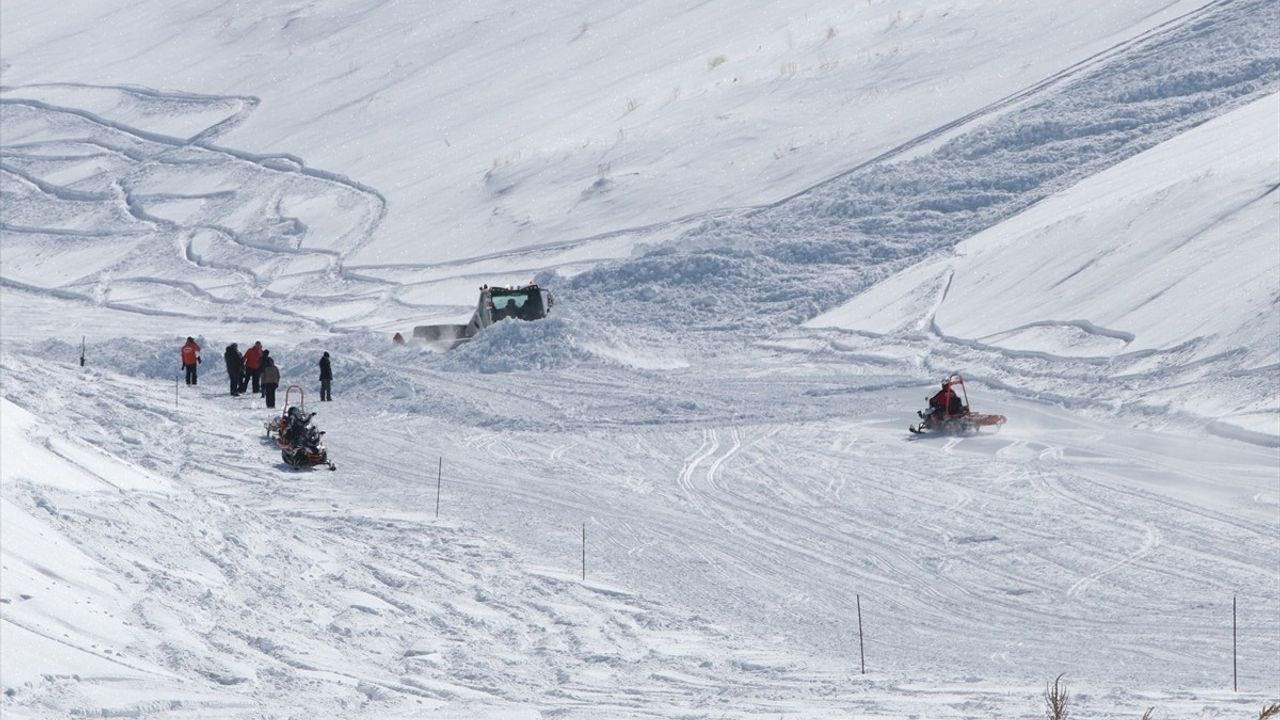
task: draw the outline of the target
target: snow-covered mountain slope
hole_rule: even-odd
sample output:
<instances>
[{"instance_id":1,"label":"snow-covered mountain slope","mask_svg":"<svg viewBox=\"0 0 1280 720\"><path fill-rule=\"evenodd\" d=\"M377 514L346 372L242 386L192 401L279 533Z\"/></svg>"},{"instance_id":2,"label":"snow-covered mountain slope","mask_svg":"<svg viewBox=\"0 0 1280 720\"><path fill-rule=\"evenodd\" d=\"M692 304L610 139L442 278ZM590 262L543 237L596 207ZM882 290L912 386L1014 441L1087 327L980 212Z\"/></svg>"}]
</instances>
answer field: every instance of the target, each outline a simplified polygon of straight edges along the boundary
<instances>
[{"instance_id":1,"label":"snow-covered mountain slope","mask_svg":"<svg viewBox=\"0 0 1280 720\"><path fill-rule=\"evenodd\" d=\"M1280 363L1280 322L1277 318L1280 260L1280 95L1270 95L1098 174L1006 221L959 244L952 255L926 260L881 283L845 305L812 320L809 325L911 337L994 350L1008 358L1048 358L1095 366L1098 377L1116 380L1103 386L1106 393L1123 384L1126 401L1170 408L1240 426L1271 442L1280 442L1280 408L1273 380ZM1079 383L1067 381L1059 392L1080 392Z\"/></svg>"},{"instance_id":2,"label":"snow-covered mountain slope","mask_svg":"<svg viewBox=\"0 0 1280 720\"><path fill-rule=\"evenodd\" d=\"M154 1L138 3L88 2L72 13L50 13L43 2L6 2L4 82L12 96L41 98L48 82L139 86L140 95L125 100L56 87L54 104L172 137L190 138L204 128L149 112L147 87L213 96L184 103L192 115L226 123L200 138L258 155L287 153L380 190L394 207L376 241L356 256L361 262L431 264L661 222L708 209L769 201L813 183L1197 7L1189 0L1150 6L1092 0L1057 9L1040 3L853 3L841 6L811 0L797 3L568 2L520 9L496 0L435 8L360 0L278 3L262 7ZM305 246L326 241L313 232Z\"/></svg>"},{"instance_id":3,"label":"snow-covered mountain slope","mask_svg":"<svg viewBox=\"0 0 1280 720\"><path fill-rule=\"evenodd\" d=\"M363 0L246 4L86 1L69 8L7 0L0 10L0 704L4 717L876 718L1039 718L1043 683L1065 672L1079 718L1248 717L1280 690L1280 402L1275 387L1280 281L1278 2L1261 0L862 2L562 3L525 8L488 0L441 8ZM338 472L291 472L264 436L261 400L228 397L221 348L260 339L310 399L320 351L334 354L337 402L317 405ZM450 354L389 343L390 332L470 312L477 285L533 278L553 288L559 301L550 320L500 323ZM1010 417L997 437L910 438L904 428L943 373L964 370L975 409ZM191 334L206 348L198 387L177 385L177 345Z\"/></svg>"},{"instance_id":4,"label":"snow-covered mountain slope","mask_svg":"<svg viewBox=\"0 0 1280 720\"><path fill-rule=\"evenodd\" d=\"M47 290L123 310L222 321L298 319L314 326L402 328L425 316L463 312L476 285L498 273L520 281L543 269L567 274L668 239L730 209L775 201L903 146L925 148L1178 29L1218 40L1210 60L1222 71L1189 76L1170 58L1142 64L1139 76L1162 96L1190 94L1202 113L1224 101L1203 89L1240 86L1276 70L1258 54L1268 4L1173 2L1155 6L1097 1L1057 8L1040 3L785 5L772 4L590 3L516 11L499 2L432 10L364 2L296 3L262 9L155 2L82 4L74 14L48 13L43 3L8 2L4 35L5 186L10 207L31 208L8 219L6 236L65 246L70 262L56 269L24 253L5 265L5 292ZM1166 124L1187 114L1164 111ZM1220 16L1238 20L1224 33Z\"/></svg>"}]
</instances>

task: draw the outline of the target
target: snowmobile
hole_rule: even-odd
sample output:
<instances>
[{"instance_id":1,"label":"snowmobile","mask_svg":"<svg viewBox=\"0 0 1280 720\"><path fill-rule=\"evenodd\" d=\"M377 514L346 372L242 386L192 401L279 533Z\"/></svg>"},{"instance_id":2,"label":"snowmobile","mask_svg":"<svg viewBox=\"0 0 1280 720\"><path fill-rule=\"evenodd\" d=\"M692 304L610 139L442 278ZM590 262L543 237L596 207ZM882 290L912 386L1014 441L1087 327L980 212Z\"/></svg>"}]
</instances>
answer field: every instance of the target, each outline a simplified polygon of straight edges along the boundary
<instances>
[{"instance_id":1,"label":"snowmobile","mask_svg":"<svg viewBox=\"0 0 1280 720\"><path fill-rule=\"evenodd\" d=\"M554 299L548 290L541 288L534 282L523 286L493 287L482 284L477 306L470 321L465 324L447 324L414 326L413 338L420 341L440 345L450 349L476 336L484 329L505 318L533 321L546 318L554 304Z\"/></svg>"},{"instance_id":2,"label":"snowmobile","mask_svg":"<svg viewBox=\"0 0 1280 720\"><path fill-rule=\"evenodd\" d=\"M316 413L305 413L304 394L301 387L294 385L286 389L285 398L280 416L272 418L266 425L267 437L271 438L275 434L275 443L281 450L282 460L293 468L318 465L327 465L330 470L336 470L336 465L327 458L327 451L322 440L324 433L310 424ZM298 404L294 405L290 401L295 389L298 397Z\"/></svg>"},{"instance_id":3,"label":"snowmobile","mask_svg":"<svg viewBox=\"0 0 1280 720\"><path fill-rule=\"evenodd\" d=\"M290 446L282 448L281 452L283 461L295 469L308 466L325 465L331 470L336 470L336 465L328 459L327 450L322 440L323 432L309 424L309 415L307 424L301 428L299 435Z\"/></svg>"},{"instance_id":4,"label":"snowmobile","mask_svg":"<svg viewBox=\"0 0 1280 720\"><path fill-rule=\"evenodd\" d=\"M978 413L971 411L964 379L957 373L949 376L942 382L942 391L930 399L930 408L916 412L922 421L917 425L908 426L909 431L915 434L922 434L933 432L949 435L965 435L976 434L983 428L993 428L997 430L1007 421L1003 415ZM948 396L952 401L935 404L935 399L939 396ZM958 386L960 394L954 393Z\"/></svg>"}]
</instances>

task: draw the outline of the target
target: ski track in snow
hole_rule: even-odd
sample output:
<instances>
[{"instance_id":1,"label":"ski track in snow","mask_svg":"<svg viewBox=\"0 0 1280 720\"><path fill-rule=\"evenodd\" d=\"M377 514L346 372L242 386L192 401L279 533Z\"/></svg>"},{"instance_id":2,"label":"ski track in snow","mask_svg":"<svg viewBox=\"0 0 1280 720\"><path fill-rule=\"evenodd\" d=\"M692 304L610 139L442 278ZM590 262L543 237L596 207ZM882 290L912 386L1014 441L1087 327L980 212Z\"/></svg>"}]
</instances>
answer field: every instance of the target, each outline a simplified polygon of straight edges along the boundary
<instances>
[{"instance_id":1,"label":"ski track in snow","mask_svg":"<svg viewBox=\"0 0 1280 720\"><path fill-rule=\"evenodd\" d=\"M904 442L897 423L869 423L833 410L849 402L878 406L909 392L874 377L847 396L804 394L829 382L830 371L814 366L797 385L751 380L724 367L620 383L635 397L614 397L634 412L652 380L701 401L704 394L754 398L735 421L708 421L693 410L679 424L530 430L457 425L457 416L427 410L392 416L344 399L318 407L340 472L292 473L262 436L259 400L223 398L218 373L178 397L154 382L91 371L92 384L75 382L79 368L7 353L4 372L29 382L5 387L5 398L31 410L53 406L85 441L155 472L185 478L187 488L171 499L118 492L92 500L27 484L9 488L4 497L39 516L41 503L59 509L48 521L116 575L148 587L130 611L140 632L168 638L174 615L203 630L187 640L128 646L122 662L198 677L250 704L275 693L306 694L317 709L357 691L390 708L401 697L488 707L533 705L572 718L610 709L632 717L670 717L672 708L705 702L725 713L863 712L867 717L898 717L929 705L928 692L895 686L921 670L960 681L949 658L964 658L964 673L1021 688L977 695L996 716L1017 716L1034 703L1041 675L1056 669L1089 684L1120 677L1147 687L1199 665L1221 631L1221 594L1242 588L1252 604L1275 608L1274 532L1254 517L1238 519L1132 483L1150 471L1184 477L1213 474L1163 456L1096 444L1093 432L1057 434L1052 444L1024 435ZM590 372L572 386L522 384L515 397L493 386L493 413L544 402L567 408L599 389ZM861 594L874 675L866 682L847 674L851 599ZM22 689L22 701L92 691L92 678L81 692L60 682ZM589 582L576 581L577 526L588 523ZM1047 626L1074 640L1027 655L1026 644ZM444 455L443 522L433 521L435 456ZM1123 699L1103 694L1092 701L1100 717L1123 717ZM795 393L820 404L821 422L779 400ZM1246 643L1264 642L1280 628L1265 620ZM448 390L479 400L483 379ZM698 650L669 653L672 629ZM541 666L504 665L506 657L539 657ZM786 627L788 638L759 638L760 628ZM257 598L245 609L228 604L222 595ZM946 710L942 717L976 717L971 707ZM134 532L139 523L160 528L159 538ZM309 622L280 622L301 606ZM624 674L633 697L615 691ZM1188 605L1189 595L1217 599Z\"/></svg>"},{"instance_id":2,"label":"ski track in snow","mask_svg":"<svg viewBox=\"0 0 1280 720\"><path fill-rule=\"evenodd\" d=\"M1066 313L1005 330L1074 330L1117 353L1076 358L998 347L999 337L951 337L936 319L954 279L949 273L914 329L890 334L797 330L796 323L1106 167L1274 90L1280 59L1265 41L1276 3L1215 0L773 204L711 209L665 222L436 263L346 265L348 256L373 242L388 207L378 190L285 154L252 154L223 141L260 107L260 99L69 83L1 87L5 252L23 254L0 274L6 297L69 309L101 307L146 318L266 323L338 333L410 308L424 285L554 269L561 255L575 257L564 317L529 327L500 326L448 357L361 347L363 336L341 344L346 384L319 417L339 472L290 472L260 428L269 413L255 398L227 399L212 340L197 388L168 388L174 353L153 357L120 340L95 344L88 370L65 363L66 345L5 345L3 400L39 418L22 447L60 475L40 478L23 465L4 481L5 520L45 529L71 549L54 557L6 546L5 623L89 672L22 678L2 707L27 715L248 717L280 711L311 717L630 717L1031 717L1045 679L1068 673L1082 717L1135 717L1152 703L1176 717L1250 711L1273 692L1280 614L1274 451L1195 435L1195 444L1126 428L1109 396L1151 380L1193 382L1199 372L1265 379L1274 367L1237 368L1237 354L1196 355L1193 347L1126 353L1136 334ZM999 437L904 438L901 418L918 404L921 376L975 366L975 390L1014 419ZM1243 598L1243 694L1222 692L1231 599ZM276 345L287 378L312 377L311 357L323 342ZM653 235L678 239L614 263L605 242ZM858 609L866 620L869 676L855 671ZM171 489L133 490L121 477L169 479ZM436 459L444 458L441 518L434 517ZM633 366L651 353L675 358L669 370ZM580 528L587 528L587 580L580 580ZM68 254L55 264L38 259L47 242Z\"/></svg>"},{"instance_id":3,"label":"ski track in snow","mask_svg":"<svg viewBox=\"0 0 1280 720\"><path fill-rule=\"evenodd\" d=\"M0 88L0 103L12 128L0 148L0 172L35 191L10 201L4 228L14 242L38 242L44 237L68 234L105 241L122 236L136 236L140 242L118 262L100 269L106 297L121 283L160 289L150 301L200 308L199 313L232 314L252 298L271 297L277 282L298 273L295 261L320 261L320 278L337 278L350 286L344 298L348 301L379 292L381 287L343 276L342 259L368 242L385 214L386 199L372 189L336 174L309 168L301 159L286 155L258 155L214 144L214 140L244 122L259 102L256 98L219 97L167 92L133 86L94 86L66 83ZM62 92L113 92L167 121L202 117L216 110L233 109L226 117L187 137L168 135L113 121L94 112L32 97L51 90ZM94 278L72 276L53 286L6 276L5 284L27 290L86 296L82 287ZM88 229L19 222L26 217L78 222L88 212L115 212L113 225ZM288 214L284 203L324 203L335 218L317 216L321 229ZM105 168L76 171L93 155L67 152L84 147L105 150L118 161ZM305 307L320 299L334 299L332 291L322 291L315 297L291 279L290 302ZM108 301L107 306L128 312L158 313L156 306ZM200 204L200 208L174 220L163 216L171 204ZM40 173L75 173L72 185L41 179ZM216 191L190 192L188 183L200 185L213 180ZM201 286L216 283L218 295ZM166 288L183 294L187 300L175 298ZM263 216L259 219L245 218L246 211Z\"/></svg>"}]
</instances>

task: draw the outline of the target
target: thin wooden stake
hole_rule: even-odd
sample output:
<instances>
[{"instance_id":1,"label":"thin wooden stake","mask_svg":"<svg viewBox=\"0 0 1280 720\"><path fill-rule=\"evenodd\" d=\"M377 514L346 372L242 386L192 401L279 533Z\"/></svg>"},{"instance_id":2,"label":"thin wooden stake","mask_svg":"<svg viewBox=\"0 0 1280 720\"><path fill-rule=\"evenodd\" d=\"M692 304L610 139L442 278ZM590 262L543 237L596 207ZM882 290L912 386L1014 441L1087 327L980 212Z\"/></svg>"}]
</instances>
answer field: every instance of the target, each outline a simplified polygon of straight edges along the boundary
<instances>
[{"instance_id":1,"label":"thin wooden stake","mask_svg":"<svg viewBox=\"0 0 1280 720\"><path fill-rule=\"evenodd\" d=\"M442 465L443 459L441 455L438 464L437 493L435 518L438 519L440 506L441 485L442 475Z\"/></svg>"},{"instance_id":2,"label":"thin wooden stake","mask_svg":"<svg viewBox=\"0 0 1280 720\"><path fill-rule=\"evenodd\" d=\"M584 523L582 527L582 580L585 581L586 569L586 524Z\"/></svg>"},{"instance_id":3,"label":"thin wooden stake","mask_svg":"<svg viewBox=\"0 0 1280 720\"><path fill-rule=\"evenodd\" d=\"M1237 605L1236 596L1233 595L1232 617L1233 623L1233 691L1238 692L1238 679L1237 656Z\"/></svg>"},{"instance_id":4,"label":"thin wooden stake","mask_svg":"<svg viewBox=\"0 0 1280 720\"><path fill-rule=\"evenodd\" d=\"M861 670L862 674L865 674L865 655L863 641L863 632L860 605L860 595L856 595L859 636L859 644L861 663Z\"/></svg>"}]
</instances>

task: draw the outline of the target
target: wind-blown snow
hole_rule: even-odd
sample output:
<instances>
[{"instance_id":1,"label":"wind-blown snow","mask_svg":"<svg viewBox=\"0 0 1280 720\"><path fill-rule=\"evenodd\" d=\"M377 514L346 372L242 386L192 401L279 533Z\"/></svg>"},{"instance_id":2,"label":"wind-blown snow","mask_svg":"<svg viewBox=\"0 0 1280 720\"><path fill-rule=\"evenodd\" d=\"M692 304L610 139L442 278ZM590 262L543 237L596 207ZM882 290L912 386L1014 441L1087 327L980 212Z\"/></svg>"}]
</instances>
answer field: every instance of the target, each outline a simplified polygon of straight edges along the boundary
<instances>
[{"instance_id":1,"label":"wind-blown snow","mask_svg":"<svg viewBox=\"0 0 1280 720\"><path fill-rule=\"evenodd\" d=\"M4 717L669 718L1039 718L1044 684L1064 672L1078 718L1250 717L1280 692L1280 324L1280 51L1280 5L1264 0L1134 2L586 3L518 7L489 0L442 8L353 0L262 5L93 0L65 8L14 0L0 18L0 705ZM257 397L229 398L222 349L261 340L273 352L292 402L304 391L338 471L287 469L263 425L272 414ZM557 296L549 320L500 323L451 351L389 340L421 323L466 320L481 285L537 281ZM904 431L942 374L964 371L973 408L1010 418L999 436L914 438ZM181 384L177 347L190 334L205 348L198 386ZM316 403L317 361L333 355L335 402Z\"/></svg>"}]
</instances>

